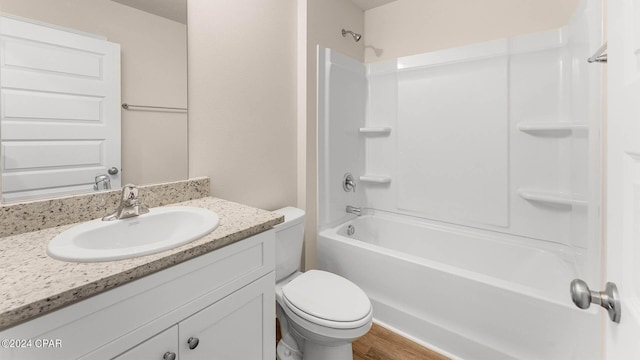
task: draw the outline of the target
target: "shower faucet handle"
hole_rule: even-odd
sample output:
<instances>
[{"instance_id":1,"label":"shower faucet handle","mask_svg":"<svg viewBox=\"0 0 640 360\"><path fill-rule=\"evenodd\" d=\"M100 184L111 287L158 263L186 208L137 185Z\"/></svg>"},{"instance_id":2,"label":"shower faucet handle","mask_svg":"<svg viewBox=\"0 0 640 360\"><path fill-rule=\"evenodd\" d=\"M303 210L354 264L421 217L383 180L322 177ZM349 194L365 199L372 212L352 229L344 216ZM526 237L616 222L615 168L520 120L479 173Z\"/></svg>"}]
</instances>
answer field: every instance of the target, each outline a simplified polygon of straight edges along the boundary
<instances>
[{"instance_id":1,"label":"shower faucet handle","mask_svg":"<svg viewBox=\"0 0 640 360\"><path fill-rule=\"evenodd\" d=\"M356 186L355 181L351 173L347 173L344 175L343 182L343 188L345 192L351 192L351 191L355 192L356 190Z\"/></svg>"}]
</instances>

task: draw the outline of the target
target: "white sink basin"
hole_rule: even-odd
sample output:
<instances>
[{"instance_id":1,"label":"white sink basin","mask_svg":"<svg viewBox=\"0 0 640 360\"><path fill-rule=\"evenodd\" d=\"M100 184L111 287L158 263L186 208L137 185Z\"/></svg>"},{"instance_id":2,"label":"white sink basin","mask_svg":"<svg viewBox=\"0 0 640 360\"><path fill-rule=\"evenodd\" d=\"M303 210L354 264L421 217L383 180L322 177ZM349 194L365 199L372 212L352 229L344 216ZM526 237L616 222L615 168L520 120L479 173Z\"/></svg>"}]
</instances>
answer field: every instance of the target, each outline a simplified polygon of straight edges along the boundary
<instances>
[{"instance_id":1,"label":"white sink basin","mask_svg":"<svg viewBox=\"0 0 640 360\"><path fill-rule=\"evenodd\" d=\"M151 209L149 213L136 217L110 221L94 220L73 227L63 232L51 240L47 249L48 254L55 259L77 262L94 262L118 260L141 256L159 252L181 246L197 239L213 231L219 225L219 218L216 213L202 208L182 207L160 207Z\"/></svg>"}]
</instances>

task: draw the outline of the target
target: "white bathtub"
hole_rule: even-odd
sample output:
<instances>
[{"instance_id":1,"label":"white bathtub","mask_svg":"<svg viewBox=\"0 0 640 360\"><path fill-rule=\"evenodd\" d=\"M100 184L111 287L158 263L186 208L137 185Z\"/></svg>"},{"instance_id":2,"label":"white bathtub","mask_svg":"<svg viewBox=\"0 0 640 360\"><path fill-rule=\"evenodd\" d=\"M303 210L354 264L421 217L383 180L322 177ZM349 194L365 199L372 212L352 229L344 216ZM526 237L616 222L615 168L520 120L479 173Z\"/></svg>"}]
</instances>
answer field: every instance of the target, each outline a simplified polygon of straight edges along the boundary
<instances>
[{"instance_id":1,"label":"white bathtub","mask_svg":"<svg viewBox=\"0 0 640 360\"><path fill-rule=\"evenodd\" d=\"M593 307L587 311L577 309L570 301L569 282L576 277L572 258L563 254L562 249L534 247L517 243L505 236L467 229L457 229L393 214L364 215L334 228L321 231L318 241L318 262L319 268L339 274L353 281L365 290L372 300L375 320L419 342L453 357L468 359L596 359L600 357L598 333L601 319ZM352 236L346 235L349 224L356 229Z\"/></svg>"}]
</instances>

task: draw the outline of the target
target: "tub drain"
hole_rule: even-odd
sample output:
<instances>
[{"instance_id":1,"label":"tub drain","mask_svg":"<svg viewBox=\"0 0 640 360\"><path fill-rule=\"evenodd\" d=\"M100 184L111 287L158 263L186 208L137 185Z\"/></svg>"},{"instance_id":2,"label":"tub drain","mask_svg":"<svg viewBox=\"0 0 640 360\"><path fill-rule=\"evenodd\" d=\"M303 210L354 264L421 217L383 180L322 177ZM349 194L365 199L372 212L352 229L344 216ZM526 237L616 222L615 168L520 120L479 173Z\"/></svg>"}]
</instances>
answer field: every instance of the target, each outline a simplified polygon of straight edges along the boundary
<instances>
[{"instance_id":1,"label":"tub drain","mask_svg":"<svg viewBox=\"0 0 640 360\"><path fill-rule=\"evenodd\" d=\"M352 225L348 225L347 230L347 234L348 236L352 236L355 232L355 227Z\"/></svg>"}]
</instances>

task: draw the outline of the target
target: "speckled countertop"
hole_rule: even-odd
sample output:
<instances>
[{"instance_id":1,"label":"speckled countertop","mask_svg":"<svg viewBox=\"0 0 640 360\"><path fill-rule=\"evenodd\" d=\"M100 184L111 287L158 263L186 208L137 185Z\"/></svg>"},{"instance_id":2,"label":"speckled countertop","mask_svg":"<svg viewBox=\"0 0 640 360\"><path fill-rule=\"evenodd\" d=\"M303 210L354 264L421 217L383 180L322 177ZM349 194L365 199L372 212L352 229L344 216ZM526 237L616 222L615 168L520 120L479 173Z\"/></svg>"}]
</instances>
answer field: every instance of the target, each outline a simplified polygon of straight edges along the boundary
<instances>
[{"instance_id":1,"label":"speckled countertop","mask_svg":"<svg viewBox=\"0 0 640 360\"><path fill-rule=\"evenodd\" d=\"M0 238L0 330L4 329L147 275L267 230L285 219L278 214L211 197L206 197L170 205L173 206L190 206L206 208L216 212L220 218L220 224L212 233L188 244L174 249L151 255L118 261L91 263L79 263L60 261L49 257L45 251L51 238L76 224L67 225Z\"/></svg>"}]
</instances>

